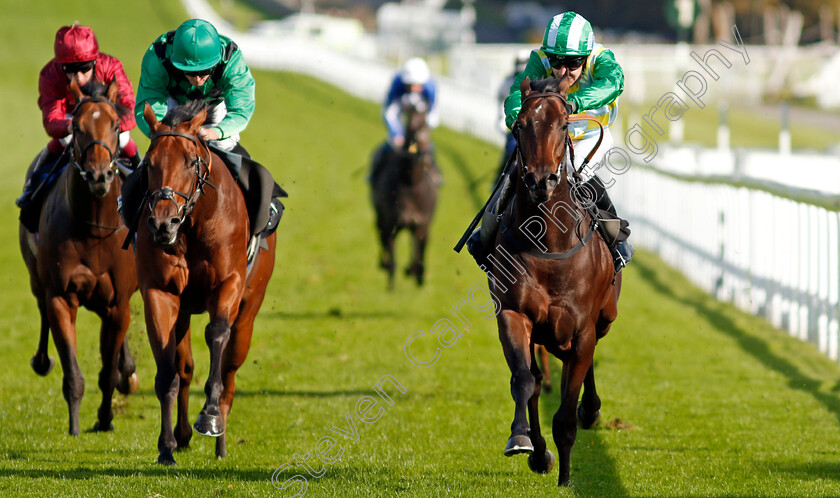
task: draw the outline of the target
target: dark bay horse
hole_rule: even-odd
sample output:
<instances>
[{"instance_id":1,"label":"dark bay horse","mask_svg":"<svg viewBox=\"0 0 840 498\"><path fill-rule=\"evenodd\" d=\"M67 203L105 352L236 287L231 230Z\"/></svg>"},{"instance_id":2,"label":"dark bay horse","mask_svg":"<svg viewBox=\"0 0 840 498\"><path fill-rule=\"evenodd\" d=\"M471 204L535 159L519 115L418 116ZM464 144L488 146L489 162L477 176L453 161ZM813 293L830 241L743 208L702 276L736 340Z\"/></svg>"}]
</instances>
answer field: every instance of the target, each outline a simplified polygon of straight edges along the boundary
<instances>
[{"instance_id":1,"label":"dark bay horse","mask_svg":"<svg viewBox=\"0 0 840 498\"><path fill-rule=\"evenodd\" d=\"M413 275L418 285L422 285L424 277L424 258L429 229L435 209L440 178L433 151L430 128L427 122L428 105L416 94L406 94L401 104L405 132L403 149L386 152L381 170L372 181L372 197L381 247L380 266L388 272L388 288L393 290L395 266L394 244L397 233L405 227L411 231L413 239L413 251L411 263L406 269L406 275Z\"/></svg>"},{"instance_id":2,"label":"dark bay horse","mask_svg":"<svg viewBox=\"0 0 840 498\"><path fill-rule=\"evenodd\" d=\"M189 387L192 379L193 363L190 341L190 316L208 311L210 320L205 330L205 338L210 351L210 371L205 385L206 401L194 424L198 434L216 436L216 457L226 456L225 431L235 389L235 374L244 361L249 350L255 317L262 303L275 260L276 233L268 236L250 267L246 269L246 251L250 235L249 221L243 194L222 160L196 135L207 115L202 100L172 109L161 123L146 103L144 117L151 129L151 143L144 160L148 173L148 204L144 206L136 241L139 285L144 302L147 331L157 368L155 390L161 406L161 426L158 463L175 465L173 450L188 447L191 436L188 408ZM173 433L172 412L176 396L178 403L178 419Z\"/></svg>"},{"instance_id":3,"label":"dark bay horse","mask_svg":"<svg viewBox=\"0 0 840 498\"><path fill-rule=\"evenodd\" d=\"M70 146L70 165L64 169L44 201L37 235L29 232L21 225L19 229L20 248L29 273L31 289L37 300L41 318L39 349L30 362L36 373L47 376L55 362L47 355L48 333L50 329L63 367L63 393L69 408L69 433L79 435L79 408L84 389L84 380L76 358L76 313L81 305L97 314L101 318L100 349L102 364L98 383L103 395L94 431L111 430L113 417L111 402L115 387L127 395L138 387L134 361L130 354L125 339L130 320L129 299L138 287L133 253L120 249L127 232L117 211L121 180L116 171L120 127L118 114L127 110L118 109L116 104L117 86L115 81L109 87L95 83L84 88L91 94L86 97L74 81L70 86L77 103L72 120L73 140Z\"/></svg>"},{"instance_id":4,"label":"dark bay horse","mask_svg":"<svg viewBox=\"0 0 840 498\"><path fill-rule=\"evenodd\" d=\"M579 421L583 428L592 428L599 417L600 401L596 393L593 369L593 356L596 342L607 333L616 317L621 281L620 272L615 278L611 253L599 237L593 237L597 227L572 190L581 185L569 158L571 146L565 97L571 83L569 77L532 82L527 78L521 85L522 107L515 125L520 151L511 179L515 193L511 206L504 215L491 257L490 286L500 303L497 317L500 339L511 374L511 393L515 403L514 418L505 454L529 453L528 464L534 472L548 473L555 462L540 431L538 399L541 391L542 374L537 364L534 346L538 344L562 361L561 404L553 419L553 437L559 452L559 485L568 485L571 453ZM581 404L577 406L582 384L584 388ZM525 233L540 234L536 239Z\"/></svg>"}]
</instances>

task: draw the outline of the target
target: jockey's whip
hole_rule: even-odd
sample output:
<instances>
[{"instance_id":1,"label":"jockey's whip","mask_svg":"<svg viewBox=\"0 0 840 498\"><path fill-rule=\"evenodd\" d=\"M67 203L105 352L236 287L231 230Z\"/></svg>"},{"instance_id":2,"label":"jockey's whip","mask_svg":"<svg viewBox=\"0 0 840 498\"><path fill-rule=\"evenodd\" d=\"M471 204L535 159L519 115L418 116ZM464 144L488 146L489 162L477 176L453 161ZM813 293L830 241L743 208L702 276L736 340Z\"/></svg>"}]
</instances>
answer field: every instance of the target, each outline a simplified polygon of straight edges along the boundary
<instances>
[{"instance_id":1,"label":"jockey's whip","mask_svg":"<svg viewBox=\"0 0 840 498\"><path fill-rule=\"evenodd\" d=\"M508 158L502 173L497 181L491 194L488 199L472 221L458 242L453 249L455 252L459 253L482 218L490 202L493 198L495 194L504 182L504 180L507 176L517 154L519 146L517 143L514 149Z\"/></svg>"}]
</instances>

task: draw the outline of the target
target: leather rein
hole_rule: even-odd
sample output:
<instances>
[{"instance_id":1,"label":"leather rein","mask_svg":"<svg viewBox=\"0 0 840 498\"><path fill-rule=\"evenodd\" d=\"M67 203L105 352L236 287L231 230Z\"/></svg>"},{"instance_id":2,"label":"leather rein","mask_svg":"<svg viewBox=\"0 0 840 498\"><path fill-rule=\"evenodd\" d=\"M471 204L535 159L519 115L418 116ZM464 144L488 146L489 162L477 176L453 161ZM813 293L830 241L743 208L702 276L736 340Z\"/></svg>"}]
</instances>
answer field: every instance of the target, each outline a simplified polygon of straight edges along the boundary
<instances>
[{"instance_id":1,"label":"leather rein","mask_svg":"<svg viewBox=\"0 0 840 498\"><path fill-rule=\"evenodd\" d=\"M503 235L522 253L542 259L555 260L567 259L581 250L592 238L598 227L597 217L592 215L589 230L582 239L578 234L579 242L568 251L550 253L532 249L527 247L503 226L502 231ZM594 121L600 127L600 135L596 144L585 158L580 168L574 169L574 152L573 143L570 135L566 133L565 140L566 148L558 163L556 174L560 177L561 169L566 159L566 151L569 151L569 163L572 167L572 177L575 183L582 183L581 173L602 144L604 133L603 125L594 117L583 114L568 116L567 121ZM522 104L532 99L549 98L556 98L560 99L564 107L568 108L566 99L563 95L553 92L543 92L541 93L531 93L522 99ZM520 164L520 178L523 182L529 168L523 159L520 147L517 145L516 149L517 158Z\"/></svg>"},{"instance_id":2,"label":"leather rein","mask_svg":"<svg viewBox=\"0 0 840 498\"><path fill-rule=\"evenodd\" d=\"M212 165L212 155L208 147L195 136L187 133L170 130L152 134L149 139L153 142L160 137L171 136L185 138L196 144L199 148L203 147L207 154L208 160L205 160L198 154L190 165L194 168L194 180L189 194L165 186L149 194L149 209L152 213L157 203L163 200L168 200L174 204L179 216L178 223L182 224L195 207L199 197L204 191L204 186L208 185L216 190L216 187L207 179L210 173ZM176 200L176 196L183 198L185 202L181 204ZM203 175L201 166L205 166Z\"/></svg>"}]
</instances>

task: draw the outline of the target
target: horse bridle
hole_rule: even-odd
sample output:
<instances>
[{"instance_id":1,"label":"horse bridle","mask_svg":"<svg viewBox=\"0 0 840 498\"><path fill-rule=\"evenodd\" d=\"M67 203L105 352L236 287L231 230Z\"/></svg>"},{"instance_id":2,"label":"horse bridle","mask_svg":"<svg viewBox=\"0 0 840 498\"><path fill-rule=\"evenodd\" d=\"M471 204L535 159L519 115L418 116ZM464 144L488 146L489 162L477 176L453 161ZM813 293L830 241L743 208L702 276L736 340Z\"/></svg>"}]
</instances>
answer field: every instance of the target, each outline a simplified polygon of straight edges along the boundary
<instances>
[{"instance_id":1,"label":"horse bridle","mask_svg":"<svg viewBox=\"0 0 840 498\"><path fill-rule=\"evenodd\" d=\"M569 151L572 167L572 178L578 183L582 181L581 172L585 169L589 162L601 145L604 135L604 130L603 125L596 117L582 114L567 117L567 122L578 121L593 121L599 126L600 130L599 138L592 150L587 155L579 168L574 169L574 150L572 140L570 134L566 133L565 139L566 149L560 159L556 173L559 177L565 158L565 152ZM531 93L521 100L522 106L527 101L532 99L553 97L560 99L564 107L568 108L568 104L566 98L559 93L551 92L545 92L541 93ZM518 142L518 120L514 125L517 142L516 151L518 160L521 166L521 177L524 177L528 171L528 165L524 162Z\"/></svg>"},{"instance_id":2,"label":"horse bridle","mask_svg":"<svg viewBox=\"0 0 840 498\"><path fill-rule=\"evenodd\" d=\"M108 151L110 160L108 168L115 171L119 150L119 143L116 150L112 151L109 145L103 141L99 140L93 140L89 142L79 151L79 142L77 138L80 133L75 118L80 107L84 104L94 102L109 104L119 116L116 105L108 99L101 97L86 97L77 104L72 113L73 119L72 123L73 131L73 147L71 150L71 163L84 180L90 172L84 170L82 166L85 160L86 154L89 149L96 145L102 146ZM119 138L120 123L118 117L114 130L117 136L117 141L119 142Z\"/></svg>"},{"instance_id":3,"label":"horse bridle","mask_svg":"<svg viewBox=\"0 0 840 498\"><path fill-rule=\"evenodd\" d=\"M207 180L211 170L212 162L212 156L209 148L194 135L170 130L152 134L149 138L152 142L163 136L171 136L185 138L195 143L198 148L203 147L207 153L208 160L205 160L198 154L190 165L194 168L194 181L191 187L191 193L187 194L165 186L149 194L149 209L152 214L157 203L163 200L168 200L174 204L179 215L178 224L182 224L195 207L199 197L204 191L204 186L208 185L215 189L214 185ZM179 204L176 199L177 195L185 200L185 204ZM202 164L206 167L203 175L201 174Z\"/></svg>"}]
</instances>

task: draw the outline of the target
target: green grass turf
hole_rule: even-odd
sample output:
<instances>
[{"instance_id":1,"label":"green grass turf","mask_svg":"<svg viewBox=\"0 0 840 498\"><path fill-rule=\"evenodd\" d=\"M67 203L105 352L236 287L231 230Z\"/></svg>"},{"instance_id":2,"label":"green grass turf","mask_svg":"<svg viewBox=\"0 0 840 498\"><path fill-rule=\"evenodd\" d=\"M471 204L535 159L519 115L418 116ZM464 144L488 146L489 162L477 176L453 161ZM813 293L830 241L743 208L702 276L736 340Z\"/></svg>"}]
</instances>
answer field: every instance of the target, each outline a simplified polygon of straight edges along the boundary
<instances>
[{"instance_id":1,"label":"green grass turf","mask_svg":"<svg viewBox=\"0 0 840 498\"><path fill-rule=\"evenodd\" d=\"M596 351L596 376L602 401L602 422L594 431L580 432L572 457L572 489L556 490L556 472L542 477L529 472L524 458L502 457L513 411L507 371L493 322L468 306L464 313L473 326L427 370L412 366L403 352L405 340L419 329L427 332L482 278L467 255L450 250L486 193L499 150L482 142L441 129L434 134L445 179L429 248L427 285L420 290L401 277L394 293L385 292L385 276L376 269L377 250L365 176L369 156L384 134L377 107L302 76L256 71L258 108L243 141L256 158L269 166L290 194L279 233L278 262L255 331L250 355L237 376L238 391L228 427L228 459L216 461L211 439L194 435L190 451L176 454L177 468L156 466L159 406L153 391L154 368L136 295L129 339L142 381L137 394L115 397L114 433L67 436L67 408L61 396L61 367L46 378L36 377L27 364L37 344L37 313L17 247L15 198L27 163L45 141L35 104L37 71L48 58L55 28L76 18L97 28L103 48L122 58L135 82L141 53L155 35L180 23L180 13L163 2L113 4L99 0L76 7L5 2L0 35L4 45L0 100L6 118L0 122L3 151L0 215L0 279L0 496L243 496L284 495L269 483L275 469L313 450L320 438L333 434L341 446L342 460L326 466L322 478L309 478L306 496L808 496L840 495L840 368L807 345L708 297L643 250L626 272L618 322ZM78 351L88 388L81 409L82 430L93 426L97 404L98 324L88 312L79 313ZM394 402L375 423L362 423L353 413L357 402L386 374L402 383L407 392L388 391ZM200 409L209 363L202 332L206 319L193 320L196 365L190 414L193 420ZM543 398L542 419L547 432L560 398L556 392ZM330 430L347 429L346 412L354 418L359 440L350 442ZM416 357L432 356L430 335L416 341ZM306 471L297 463L278 476L283 480ZM406 262L407 240L402 237L398 255L401 266Z\"/></svg>"}]
</instances>

